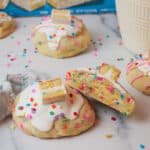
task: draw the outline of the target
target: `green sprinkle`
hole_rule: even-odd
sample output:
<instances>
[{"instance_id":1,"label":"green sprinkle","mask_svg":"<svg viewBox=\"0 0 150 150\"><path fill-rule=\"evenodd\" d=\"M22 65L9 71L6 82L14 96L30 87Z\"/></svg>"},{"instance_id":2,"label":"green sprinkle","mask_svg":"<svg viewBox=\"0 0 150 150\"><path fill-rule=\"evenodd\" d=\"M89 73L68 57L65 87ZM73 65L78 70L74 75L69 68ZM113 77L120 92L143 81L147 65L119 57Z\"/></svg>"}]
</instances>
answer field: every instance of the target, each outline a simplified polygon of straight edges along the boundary
<instances>
[{"instance_id":1,"label":"green sprinkle","mask_svg":"<svg viewBox=\"0 0 150 150\"><path fill-rule=\"evenodd\" d=\"M110 36L111 35L106 35L106 38L109 38Z\"/></svg>"},{"instance_id":2,"label":"green sprinkle","mask_svg":"<svg viewBox=\"0 0 150 150\"><path fill-rule=\"evenodd\" d=\"M40 41L37 43L40 45L42 45L42 42Z\"/></svg>"},{"instance_id":3,"label":"green sprinkle","mask_svg":"<svg viewBox=\"0 0 150 150\"><path fill-rule=\"evenodd\" d=\"M120 98L123 99L125 98L124 94L120 94Z\"/></svg>"},{"instance_id":4,"label":"green sprinkle","mask_svg":"<svg viewBox=\"0 0 150 150\"><path fill-rule=\"evenodd\" d=\"M53 110L52 112L51 110L50 115L53 116L54 114Z\"/></svg>"},{"instance_id":5,"label":"green sprinkle","mask_svg":"<svg viewBox=\"0 0 150 150\"><path fill-rule=\"evenodd\" d=\"M97 78L97 76L95 75L93 75L93 79L96 80Z\"/></svg>"},{"instance_id":6,"label":"green sprinkle","mask_svg":"<svg viewBox=\"0 0 150 150\"><path fill-rule=\"evenodd\" d=\"M25 68L28 68L30 66L26 65L25 64Z\"/></svg>"}]
</instances>

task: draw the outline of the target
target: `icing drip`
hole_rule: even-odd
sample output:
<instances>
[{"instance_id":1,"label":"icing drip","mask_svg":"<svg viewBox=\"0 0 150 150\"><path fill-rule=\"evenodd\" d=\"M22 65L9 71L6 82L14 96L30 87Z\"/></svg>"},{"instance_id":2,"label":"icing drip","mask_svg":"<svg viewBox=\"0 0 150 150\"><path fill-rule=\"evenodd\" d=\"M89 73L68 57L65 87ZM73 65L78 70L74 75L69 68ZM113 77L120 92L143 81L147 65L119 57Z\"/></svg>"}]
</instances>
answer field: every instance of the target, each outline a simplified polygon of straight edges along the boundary
<instances>
[{"instance_id":1,"label":"icing drip","mask_svg":"<svg viewBox=\"0 0 150 150\"><path fill-rule=\"evenodd\" d=\"M43 105L42 102L42 96L38 82L33 85L27 88L21 93L19 101L15 109L15 115L21 117L21 116L26 117L26 119L31 121L31 124L36 128L40 130L45 132L50 130L58 116L64 116L68 119L72 120L76 118L77 116L78 115L74 115L74 112L78 113L80 110L83 104L83 100L82 96L78 94L74 96L74 102L72 103L70 103L68 99L63 101L52 103L54 104Z\"/></svg>"},{"instance_id":2,"label":"icing drip","mask_svg":"<svg viewBox=\"0 0 150 150\"><path fill-rule=\"evenodd\" d=\"M60 40L64 37L67 36L73 37L76 36L77 33L81 32L83 24L82 25L82 21L73 16L72 17L72 22L71 20L70 24L57 24L53 23L51 19L50 18L43 21L40 25L36 26L33 30L33 34L32 35L34 36L36 31L37 32L38 32L46 34L47 38L47 41L46 41L48 44L49 48L53 49L51 50L56 50L58 48Z\"/></svg>"}]
</instances>

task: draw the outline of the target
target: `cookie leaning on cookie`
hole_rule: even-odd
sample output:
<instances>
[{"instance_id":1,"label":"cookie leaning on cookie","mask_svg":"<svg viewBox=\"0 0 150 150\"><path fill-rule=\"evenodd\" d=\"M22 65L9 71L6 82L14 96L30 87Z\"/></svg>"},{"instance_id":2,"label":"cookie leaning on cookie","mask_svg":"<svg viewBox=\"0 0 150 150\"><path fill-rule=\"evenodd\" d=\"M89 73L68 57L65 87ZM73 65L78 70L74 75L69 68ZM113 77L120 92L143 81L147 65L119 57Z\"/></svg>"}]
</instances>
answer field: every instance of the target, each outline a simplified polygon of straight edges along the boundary
<instances>
[{"instance_id":1,"label":"cookie leaning on cookie","mask_svg":"<svg viewBox=\"0 0 150 150\"><path fill-rule=\"evenodd\" d=\"M15 28L16 30L16 25L15 21L12 17L7 15L6 13L2 12L0 12L0 38L3 38L7 36L13 32L14 32Z\"/></svg>"},{"instance_id":2,"label":"cookie leaning on cookie","mask_svg":"<svg viewBox=\"0 0 150 150\"><path fill-rule=\"evenodd\" d=\"M72 136L77 135L87 130L91 127L92 127L95 122L95 114L93 109L89 103L86 98L85 98L79 93L75 90L65 85L66 89L66 96L57 101L54 102L50 101L50 103L44 104L43 105L43 100L44 96L41 91L40 83L35 83L24 90L16 99L14 106L13 114L13 118L18 127L22 130L31 135L42 138L56 138L68 136ZM53 90L56 95L56 89L54 88Z\"/></svg>"},{"instance_id":3,"label":"cookie leaning on cookie","mask_svg":"<svg viewBox=\"0 0 150 150\"><path fill-rule=\"evenodd\" d=\"M41 23L33 28L32 33L32 42L35 47L43 54L52 57L58 58L62 58L71 57L83 52L86 51L89 46L90 42L90 37L88 32L85 26L81 20L74 16L72 16L68 10L53 10L52 13L51 18L47 18Z\"/></svg>"},{"instance_id":4,"label":"cookie leaning on cookie","mask_svg":"<svg viewBox=\"0 0 150 150\"><path fill-rule=\"evenodd\" d=\"M129 115L134 111L135 103L133 99L128 93L120 84L117 80L118 80L120 73L120 71L116 68L107 64L103 64L96 69L90 69L92 68L86 69L78 69L73 71L67 72L66 77L67 84L73 88L77 89L78 90L82 93L89 97L90 97L120 112L125 115Z\"/></svg>"}]
</instances>

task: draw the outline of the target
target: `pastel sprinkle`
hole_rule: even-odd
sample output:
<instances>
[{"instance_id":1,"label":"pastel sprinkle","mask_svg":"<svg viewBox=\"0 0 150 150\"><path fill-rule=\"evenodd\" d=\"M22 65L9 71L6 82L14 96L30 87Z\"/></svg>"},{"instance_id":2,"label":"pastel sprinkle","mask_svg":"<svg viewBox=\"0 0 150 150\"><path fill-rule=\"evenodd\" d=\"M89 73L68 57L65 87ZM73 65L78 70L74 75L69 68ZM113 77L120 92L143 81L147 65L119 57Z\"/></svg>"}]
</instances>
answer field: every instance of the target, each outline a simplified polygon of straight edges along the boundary
<instances>
[{"instance_id":1,"label":"pastel sprinkle","mask_svg":"<svg viewBox=\"0 0 150 150\"><path fill-rule=\"evenodd\" d=\"M26 117L27 120L31 120L32 119L32 115L31 114L27 114Z\"/></svg>"},{"instance_id":2,"label":"pastel sprinkle","mask_svg":"<svg viewBox=\"0 0 150 150\"><path fill-rule=\"evenodd\" d=\"M36 93L36 89L32 89L32 93Z\"/></svg>"},{"instance_id":3,"label":"pastel sprinkle","mask_svg":"<svg viewBox=\"0 0 150 150\"><path fill-rule=\"evenodd\" d=\"M54 114L53 110L52 112L51 110L50 115L53 116Z\"/></svg>"},{"instance_id":4,"label":"pastel sprinkle","mask_svg":"<svg viewBox=\"0 0 150 150\"><path fill-rule=\"evenodd\" d=\"M124 94L120 94L120 98L123 99L125 98Z\"/></svg>"},{"instance_id":5,"label":"pastel sprinkle","mask_svg":"<svg viewBox=\"0 0 150 150\"><path fill-rule=\"evenodd\" d=\"M109 139L112 138L112 134L105 134L105 138Z\"/></svg>"},{"instance_id":6,"label":"pastel sprinkle","mask_svg":"<svg viewBox=\"0 0 150 150\"><path fill-rule=\"evenodd\" d=\"M60 113L60 116L63 117L65 116L64 113Z\"/></svg>"},{"instance_id":7,"label":"pastel sprinkle","mask_svg":"<svg viewBox=\"0 0 150 150\"><path fill-rule=\"evenodd\" d=\"M51 105L52 109L56 109L56 105L54 104Z\"/></svg>"},{"instance_id":8,"label":"pastel sprinkle","mask_svg":"<svg viewBox=\"0 0 150 150\"><path fill-rule=\"evenodd\" d=\"M36 108L33 108L31 109L32 113L36 113Z\"/></svg>"},{"instance_id":9,"label":"pastel sprinkle","mask_svg":"<svg viewBox=\"0 0 150 150\"><path fill-rule=\"evenodd\" d=\"M144 144L140 144L139 147L141 149L145 149L145 145Z\"/></svg>"},{"instance_id":10,"label":"pastel sprinkle","mask_svg":"<svg viewBox=\"0 0 150 150\"><path fill-rule=\"evenodd\" d=\"M32 105L29 103L27 103L26 106L29 107Z\"/></svg>"},{"instance_id":11,"label":"pastel sprinkle","mask_svg":"<svg viewBox=\"0 0 150 150\"><path fill-rule=\"evenodd\" d=\"M111 119L112 121L116 121L117 120L115 116L114 118L112 115Z\"/></svg>"}]
</instances>

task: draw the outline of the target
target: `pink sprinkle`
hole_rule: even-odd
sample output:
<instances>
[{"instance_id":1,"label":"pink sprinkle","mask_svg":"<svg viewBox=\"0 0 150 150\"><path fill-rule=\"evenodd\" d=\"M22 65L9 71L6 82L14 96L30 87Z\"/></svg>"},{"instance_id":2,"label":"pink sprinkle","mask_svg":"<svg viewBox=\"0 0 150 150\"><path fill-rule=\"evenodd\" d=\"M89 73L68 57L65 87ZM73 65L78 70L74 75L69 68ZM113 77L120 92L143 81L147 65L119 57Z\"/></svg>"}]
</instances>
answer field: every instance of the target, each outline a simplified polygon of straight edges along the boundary
<instances>
[{"instance_id":1,"label":"pink sprinkle","mask_svg":"<svg viewBox=\"0 0 150 150\"><path fill-rule=\"evenodd\" d=\"M121 40L119 43L118 41L118 46L122 46L123 44Z\"/></svg>"},{"instance_id":2,"label":"pink sprinkle","mask_svg":"<svg viewBox=\"0 0 150 150\"><path fill-rule=\"evenodd\" d=\"M21 44L21 41L17 41L16 44L19 45Z\"/></svg>"},{"instance_id":3,"label":"pink sprinkle","mask_svg":"<svg viewBox=\"0 0 150 150\"><path fill-rule=\"evenodd\" d=\"M7 67L10 67L12 65L9 63L8 62Z\"/></svg>"},{"instance_id":4,"label":"pink sprinkle","mask_svg":"<svg viewBox=\"0 0 150 150\"><path fill-rule=\"evenodd\" d=\"M20 128L23 129L24 129L24 127L23 123L20 123Z\"/></svg>"},{"instance_id":5,"label":"pink sprinkle","mask_svg":"<svg viewBox=\"0 0 150 150\"><path fill-rule=\"evenodd\" d=\"M113 86L112 88L111 86L107 88L109 92L111 92L112 94L113 90Z\"/></svg>"},{"instance_id":6,"label":"pink sprinkle","mask_svg":"<svg viewBox=\"0 0 150 150\"><path fill-rule=\"evenodd\" d=\"M15 56L14 58L11 58L10 61L15 61L16 60Z\"/></svg>"},{"instance_id":7,"label":"pink sprinkle","mask_svg":"<svg viewBox=\"0 0 150 150\"><path fill-rule=\"evenodd\" d=\"M35 93L36 91L36 89L32 89L32 93Z\"/></svg>"},{"instance_id":8,"label":"pink sprinkle","mask_svg":"<svg viewBox=\"0 0 150 150\"><path fill-rule=\"evenodd\" d=\"M27 114L26 118L27 120L31 120L32 119L32 115L28 114Z\"/></svg>"},{"instance_id":9,"label":"pink sprinkle","mask_svg":"<svg viewBox=\"0 0 150 150\"><path fill-rule=\"evenodd\" d=\"M105 79L102 77L96 77L98 78L96 79L101 81Z\"/></svg>"},{"instance_id":10,"label":"pink sprinkle","mask_svg":"<svg viewBox=\"0 0 150 150\"><path fill-rule=\"evenodd\" d=\"M46 16L42 18L44 19L42 20L46 21L50 20L50 17Z\"/></svg>"},{"instance_id":11,"label":"pink sprinkle","mask_svg":"<svg viewBox=\"0 0 150 150\"><path fill-rule=\"evenodd\" d=\"M116 121L117 120L116 117L111 117L112 122L113 121Z\"/></svg>"},{"instance_id":12,"label":"pink sprinkle","mask_svg":"<svg viewBox=\"0 0 150 150\"><path fill-rule=\"evenodd\" d=\"M29 59L28 64L31 64L33 62L30 60Z\"/></svg>"}]
</instances>

